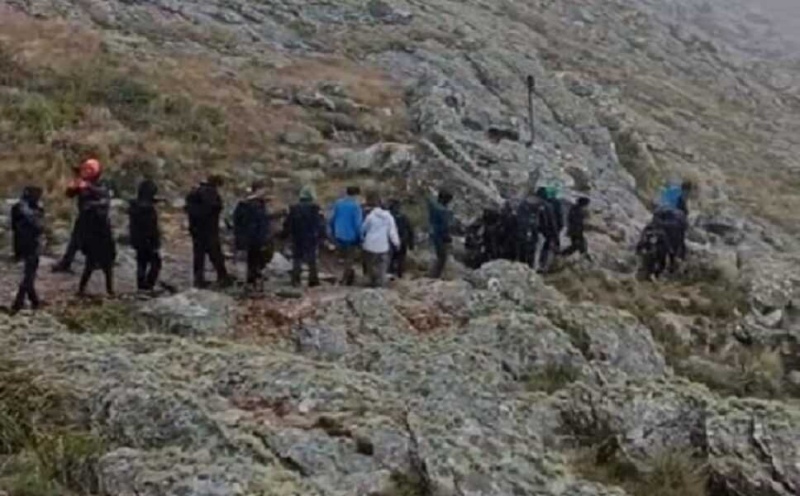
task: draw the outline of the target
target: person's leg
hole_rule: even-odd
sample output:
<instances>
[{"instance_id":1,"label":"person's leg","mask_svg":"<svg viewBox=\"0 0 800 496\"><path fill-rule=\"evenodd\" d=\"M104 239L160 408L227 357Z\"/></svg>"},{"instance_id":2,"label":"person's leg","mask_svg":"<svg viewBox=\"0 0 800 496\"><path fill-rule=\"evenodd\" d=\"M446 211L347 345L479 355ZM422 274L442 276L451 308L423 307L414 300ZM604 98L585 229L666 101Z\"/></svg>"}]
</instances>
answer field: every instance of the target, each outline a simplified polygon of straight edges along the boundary
<instances>
[{"instance_id":1,"label":"person's leg","mask_svg":"<svg viewBox=\"0 0 800 496\"><path fill-rule=\"evenodd\" d=\"M36 253L27 258L25 262L25 268L26 290L28 299L30 302L33 309L37 309L40 305L40 301L35 287L38 270L40 263L40 258L38 253Z\"/></svg>"},{"instance_id":2,"label":"person's leg","mask_svg":"<svg viewBox=\"0 0 800 496\"><path fill-rule=\"evenodd\" d=\"M446 266L448 255L448 248L446 244L443 243L435 245L435 260L430 276L435 279L440 279L444 273Z\"/></svg>"},{"instance_id":3,"label":"person's leg","mask_svg":"<svg viewBox=\"0 0 800 496\"><path fill-rule=\"evenodd\" d=\"M105 277L106 292L108 296L115 296L114 283L114 268L112 263L103 268L103 270Z\"/></svg>"},{"instance_id":4,"label":"person's leg","mask_svg":"<svg viewBox=\"0 0 800 496\"><path fill-rule=\"evenodd\" d=\"M351 246L342 246L341 248L343 255L344 270L343 273L342 282L344 285L351 286L355 283L355 266L358 250L357 246L349 245Z\"/></svg>"},{"instance_id":5,"label":"person's leg","mask_svg":"<svg viewBox=\"0 0 800 496\"><path fill-rule=\"evenodd\" d=\"M375 262L376 268L376 277L377 287L381 288L385 287L387 283L387 279L388 271L390 260L390 254L391 253L387 252L382 254L376 254L376 258Z\"/></svg>"},{"instance_id":6,"label":"person's leg","mask_svg":"<svg viewBox=\"0 0 800 496\"><path fill-rule=\"evenodd\" d=\"M254 247L248 247L246 257L247 270L246 271L246 280L247 284L251 285L255 285L258 279L259 271L259 259L258 261L259 250Z\"/></svg>"},{"instance_id":7,"label":"person's leg","mask_svg":"<svg viewBox=\"0 0 800 496\"><path fill-rule=\"evenodd\" d=\"M201 238L197 237L192 237L193 259L193 282L195 287L199 288L203 288L207 286L207 283L205 277L205 265L206 249L205 244Z\"/></svg>"},{"instance_id":8,"label":"person's leg","mask_svg":"<svg viewBox=\"0 0 800 496\"><path fill-rule=\"evenodd\" d=\"M311 249L307 254L306 258L309 270L309 287L315 287L320 285L319 277L318 272L318 254L316 249Z\"/></svg>"},{"instance_id":9,"label":"person's leg","mask_svg":"<svg viewBox=\"0 0 800 496\"><path fill-rule=\"evenodd\" d=\"M405 267L407 255L407 248L402 248L396 252L395 257L395 262L394 273L399 279L403 278L405 271Z\"/></svg>"},{"instance_id":10,"label":"person's leg","mask_svg":"<svg viewBox=\"0 0 800 496\"><path fill-rule=\"evenodd\" d=\"M72 264L79 249L79 224L77 220L72 227L72 229L66 251L62 257L53 268L53 272L70 272Z\"/></svg>"},{"instance_id":11,"label":"person's leg","mask_svg":"<svg viewBox=\"0 0 800 496\"><path fill-rule=\"evenodd\" d=\"M221 241L218 235L214 235L210 240L208 247L208 254L212 264L217 274L217 279L218 283L224 286L230 285L230 279L225 264L224 256L222 250Z\"/></svg>"},{"instance_id":12,"label":"person's leg","mask_svg":"<svg viewBox=\"0 0 800 496\"><path fill-rule=\"evenodd\" d=\"M95 269L95 263L92 259L87 259L85 263L82 275L79 284L78 295L85 295L88 284L91 278L92 274Z\"/></svg>"},{"instance_id":13,"label":"person's leg","mask_svg":"<svg viewBox=\"0 0 800 496\"><path fill-rule=\"evenodd\" d=\"M145 283L148 290L153 290L159 278L162 265L162 259L158 250L153 250L150 255L149 271L147 275Z\"/></svg>"},{"instance_id":14,"label":"person's leg","mask_svg":"<svg viewBox=\"0 0 800 496\"><path fill-rule=\"evenodd\" d=\"M136 266L137 264L136 272L137 290L142 291L147 290L147 276L150 260L150 253L146 250L136 250Z\"/></svg>"},{"instance_id":15,"label":"person's leg","mask_svg":"<svg viewBox=\"0 0 800 496\"><path fill-rule=\"evenodd\" d=\"M293 254L292 262L291 281L292 285L299 288L302 284L301 277L302 272L303 258L304 254L295 247Z\"/></svg>"},{"instance_id":16,"label":"person's leg","mask_svg":"<svg viewBox=\"0 0 800 496\"><path fill-rule=\"evenodd\" d=\"M365 261L365 265L367 272L367 279L369 287L374 288L379 286L379 255L374 253L365 251L364 253Z\"/></svg>"}]
</instances>

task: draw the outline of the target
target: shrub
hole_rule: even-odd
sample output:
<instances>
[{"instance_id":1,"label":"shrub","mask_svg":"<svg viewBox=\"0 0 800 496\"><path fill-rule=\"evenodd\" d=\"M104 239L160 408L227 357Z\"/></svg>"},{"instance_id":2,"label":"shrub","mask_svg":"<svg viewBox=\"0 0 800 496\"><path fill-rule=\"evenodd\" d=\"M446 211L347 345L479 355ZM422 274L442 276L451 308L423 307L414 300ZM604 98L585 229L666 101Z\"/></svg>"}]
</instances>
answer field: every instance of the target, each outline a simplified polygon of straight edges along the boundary
<instances>
[{"instance_id":1,"label":"shrub","mask_svg":"<svg viewBox=\"0 0 800 496\"><path fill-rule=\"evenodd\" d=\"M107 334L123 334L135 332L145 332L150 329L145 320L139 317L134 307L124 302L100 302L102 303L67 307L60 309L57 318L71 331L76 333Z\"/></svg>"}]
</instances>

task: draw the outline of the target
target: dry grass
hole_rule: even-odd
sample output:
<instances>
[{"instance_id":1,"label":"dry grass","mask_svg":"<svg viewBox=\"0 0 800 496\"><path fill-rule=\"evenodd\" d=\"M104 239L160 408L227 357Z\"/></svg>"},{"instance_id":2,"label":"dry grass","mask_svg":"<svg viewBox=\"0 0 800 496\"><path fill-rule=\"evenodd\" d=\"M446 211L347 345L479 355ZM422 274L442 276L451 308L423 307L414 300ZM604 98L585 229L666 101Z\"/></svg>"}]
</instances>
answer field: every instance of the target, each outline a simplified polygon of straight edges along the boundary
<instances>
[{"instance_id":1,"label":"dry grass","mask_svg":"<svg viewBox=\"0 0 800 496\"><path fill-rule=\"evenodd\" d=\"M103 442L89 433L69 392L51 385L21 363L13 362L3 358L0 362L0 456L4 456L4 462L0 468L0 490L4 490L15 496L52 496L68 494L73 491L77 494L94 494L98 489L96 466L100 455L105 449Z\"/></svg>"},{"instance_id":2,"label":"dry grass","mask_svg":"<svg viewBox=\"0 0 800 496\"><path fill-rule=\"evenodd\" d=\"M327 146L365 146L380 140L405 141L409 136L403 91L382 72L341 58L290 59L267 52L263 56L276 59L274 68L245 63L235 71L221 65L218 56L182 56L157 53L117 54L105 48L98 33L64 21L36 20L5 9L0 16L0 137L6 145L0 152L0 181L10 195L26 182L38 182L49 192L49 204L57 217L72 210L60 192L75 163L92 154L108 164L108 177L122 184L122 195L128 195L142 166L164 185L165 192L180 192L210 171L228 173L235 178L277 177L301 167L324 168ZM294 95L310 95L331 90L342 103L335 111L296 104ZM321 141L287 143L283 138L287 131L302 129L325 136ZM154 25L153 33L194 39L189 34ZM199 41L212 48L225 36L221 35ZM346 130L337 130L337 123L349 123ZM275 193L280 197L282 184L277 184Z\"/></svg>"},{"instance_id":3,"label":"dry grass","mask_svg":"<svg viewBox=\"0 0 800 496\"><path fill-rule=\"evenodd\" d=\"M577 473L588 480L611 486L620 486L631 496L705 496L709 495L707 470L703 461L690 453L679 451L665 451L649 461L647 471L638 471L632 464L619 460L616 453L607 453L595 447L580 452L573 458L573 466Z\"/></svg>"}]
</instances>

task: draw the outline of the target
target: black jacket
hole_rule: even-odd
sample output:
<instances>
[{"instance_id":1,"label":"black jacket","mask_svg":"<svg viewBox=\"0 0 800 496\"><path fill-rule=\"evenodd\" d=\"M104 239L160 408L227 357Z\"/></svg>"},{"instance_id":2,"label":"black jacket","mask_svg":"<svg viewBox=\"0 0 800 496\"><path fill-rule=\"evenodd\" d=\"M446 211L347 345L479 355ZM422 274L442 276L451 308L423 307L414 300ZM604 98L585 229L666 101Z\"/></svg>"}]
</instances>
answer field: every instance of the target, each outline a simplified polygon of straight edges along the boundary
<instances>
[{"instance_id":1,"label":"black jacket","mask_svg":"<svg viewBox=\"0 0 800 496\"><path fill-rule=\"evenodd\" d=\"M586 206L574 205L570 209L567 218L567 232L568 236L575 237L583 236L585 228L585 223L587 216Z\"/></svg>"},{"instance_id":2,"label":"black jacket","mask_svg":"<svg viewBox=\"0 0 800 496\"><path fill-rule=\"evenodd\" d=\"M81 207L79 215L79 246L89 262L104 266L112 264L116 257L116 246L109 216L110 210L110 190L102 183L96 183L83 188L78 194L78 202Z\"/></svg>"},{"instance_id":3,"label":"black jacket","mask_svg":"<svg viewBox=\"0 0 800 496\"><path fill-rule=\"evenodd\" d=\"M291 240L295 256L317 250L325 235L325 224L321 209L319 205L310 201L301 201L290 208L289 213L284 222L283 233L283 237L289 237Z\"/></svg>"},{"instance_id":4,"label":"black jacket","mask_svg":"<svg viewBox=\"0 0 800 496\"><path fill-rule=\"evenodd\" d=\"M266 206L266 201L262 198L249 198L238 203L233 213L235 245L237 250L246 250L252 248L258 248L266 245L270 236L270 218Z\"/></svg>"},{"instance_id":5,"label":"black jacket","mask_svg":"<svg viewBox=\"0 0 800 496\"><path fill-rule=\"evenodd\" d=\"M220 216L223 210L223 201L216 187L204 181L187 195L186 200L185 210L188 216L190 232L193 237L202 237L218 235Z\"/></svg>"},{"instance_id":6,"label":"black jacket","mask_svg":"<svg viewBox=\"0 0 800 496\"><path fill-rule=\"evenodd\" d=\"M44 211L38 204L23 198L11 208L11 220L13 236L13 245L15 258L20 259L38 253L41 247L40 241L43 230L43 221Z\"/></svg>"},{"instance_id":7,"label":"black jacket","mask_svg":"<svg viewBox=\"0 0 800 496\"><path fill-rule=\"evenodd\" d=\"M154 198L145 198L141 197L130 201L128 210L129 220L129 229L130 243L133 248L138 251L155 251L161 248L161 235L159 225L159 220Z\"/></svg>"},{"instance_id":8,"label":"black jacket","mask_svg":"<svg viewBox=\"0 0 800 496\"><path fill-rule=\"evenodd\" d=\"M406 214L398 211L391 212L396 224L401 244L400 248L402 251L413 250L415 249L415 235L412 223Z\"/></svg>"}]
</instances>

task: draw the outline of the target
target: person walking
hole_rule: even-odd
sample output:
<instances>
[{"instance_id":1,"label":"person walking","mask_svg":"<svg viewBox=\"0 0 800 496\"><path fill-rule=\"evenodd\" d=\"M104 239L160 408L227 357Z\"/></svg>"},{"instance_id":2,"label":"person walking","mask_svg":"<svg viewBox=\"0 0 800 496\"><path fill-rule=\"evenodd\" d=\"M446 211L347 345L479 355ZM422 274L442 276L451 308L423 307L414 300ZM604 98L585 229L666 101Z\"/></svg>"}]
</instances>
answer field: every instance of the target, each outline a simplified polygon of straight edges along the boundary
<instances>
[{"instance_id":1,"label":"person walking","mask_svg":"<svg viewBox=\"0 0 800 496\"><path fill-rule=\"evenodd\" d=\"M430 197L428 201L429 224L431 231L431 239L435 254L435 261L429 272L431 278L437 279L441 278L445 270L447 261L452 243L452 236L451 232L453 216L449 206L453 199L453 194L444 189L439 191L437 197Z\"/></svg>"},{"instance_id":2,"label":"person walking","mask_svg":"<svg viewBox=\"0 0 800 496\"><path fill-rule=\"evenodd\" d=\"M292 285L296 287L301 286L301 276L303 264L309 267L309 287L319 286L318 265L318 249L325 236L324 218L320 207L316 202L315 194L311 188L307 186L301 189L298 203L290 207L289 212L284 222L283 237L291 239L293 254L293 266L291 276Z\"/></svg>"},{"instance_id":3,"label":"person walking","mask_svg":"<svg viewBox=\"0 0 800 496\"><path fill-rule=\"evenodd\" d=\"M113 269L116 258L116 245L110 220L110 191L105 184L101 182L102 166L97 160L90 160L82 164L80 170L80 181L74 184L67 195L76 196L81 207L78 222L79 226L78 245L86 260L79 284L78 295L85 296L87 287L93 273L97 270L101 270L105 277L106 293L110 296L114 296L114 278Z\"/></svg>"},{"instance_id":4,"label":"person walking","mask_svg":"<svg viewBox=\"0 0 800 496\"><path fill-rule=\"evenodd\" d=\"M160 253L161 237L158 214L156 205L157 201L158 187L154 181L147 179L142 181L139 185L136 199L131 200L128 207L130 243L136 254L137 273L136 271L137 287L138 291L153 291L158 280L162 266L162 258Z\"/></svg>"},{"instance_id":5,"label":"person walking","mask_svg":"<svg viewBox=\"0 0 800 496\"><path fill-rule=\"evenodd\" d=\"M220 237L220 216L223 209L223 202L219 192L224 182L221 176L213 175L197 186L187 195L185 210L188 217L193 249L193 266L194 286L198 288L207 288L208 284L205 277L205 259L209 258L216 272L218 284L222 287L228 287L232 285L233 281L226 268Z\"/></svg>"},{"instance_id":6,"label":"person walking","mask_svg":"<svg viewBox=\"0 0 800 496\"><path fill-rule=\"evenodd\" d=\"M400 241L399 247L393 247L391 253L391 259L389 268L389 272L401 280L404 275L407 255L408 251L413 251L415 248L415 234L413 225L410 219L402 210L402 203L398 200L391 200L389 204L389 210L395 222Z\"/></svg>"},{"instance_id":7,"label":"person walking","mask_svg":"<svg viewBox=\"0 0 800 496\"><path fill-rule=\"evenodd\" d=\"M263 281L263 272L268 262L267 255L267 246L270 240L270 218L267 207L266 185L264 181L257 180L253 182L250 193L247 198L238 203L234 211L234 229L235 245L237 250L246 252L247 270L246 282L252 288L257 290Z\"/></svg>"},{"instance_id":8,"label":"person walking","mask_svg":"<svg viewBox=\"0 0 800 496\"><path fill-rule=\"evenodd\" d=\"M577 252L583 256L589 258L588 244L586 240L584 231L586 219L588 215L588 208L590 201L588 197L580 197L577 201L569 210L567 218L567 234L570 240L570 246L565 249L560 255L567 257Z\"/></svg>"},{"instance_id":9,"label":"person walking","mask_svg":"<svg viewBox=\"0 0 800 496\"><path fill-rule=\"evenodd\" d=\"M395 220L390 212L382 208L380 197L376 192L370 192L367 198L367 203L372 208L362 227L363 247L369 283L370 287L380 288L385 286L390 262L390 256L392 248L401 249L401 244Z\"/></svg>"},{"instance_id":10,"label":"person walking","mask_svg":"<svg viewBox=\"0 0 800 496\"><path fill-rule=\"evenodd\" d=\"M333 239L343 258L344 270L342 281L343 285L352 286L355 282L355 265L358 259L361 236L361 227L363 219L363 212L358 199L361 190L356 186L347 187L346 196L335 202L330 220L330 231Z\"/></svg>"},{"instance_id":11,"label":"person walking","mask_svg":"<svg viewBox=\"0 0 800 496\"><path fill-rule=\"evenodd\" d=\"M41 303L36 291L35 286L41 251L41 238L43 231L43 225L44 211L40 204L42 189L34 186L29 186L24 189L20 199L11 209L11 220L13 236L13 244L15 259L24 262L23 275L14 301L11 308L12 314L18 313L24 306L26 298L29 301L33 310L38 309Z\"/></svg>"}]
</instances>

